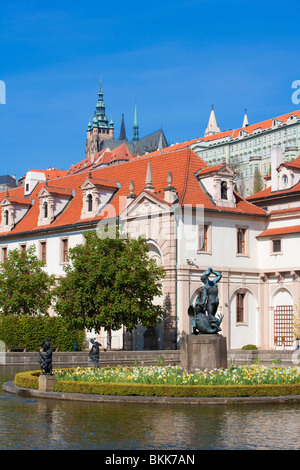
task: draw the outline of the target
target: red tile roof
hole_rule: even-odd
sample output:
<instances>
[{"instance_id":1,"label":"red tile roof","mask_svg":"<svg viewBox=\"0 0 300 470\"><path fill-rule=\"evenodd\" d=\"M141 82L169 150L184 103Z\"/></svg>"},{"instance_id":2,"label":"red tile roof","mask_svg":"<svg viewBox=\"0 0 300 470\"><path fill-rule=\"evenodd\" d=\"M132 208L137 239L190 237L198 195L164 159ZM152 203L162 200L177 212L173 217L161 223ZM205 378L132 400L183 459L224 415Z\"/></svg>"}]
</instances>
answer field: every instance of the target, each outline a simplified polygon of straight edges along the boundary
<instances>
[{"instance_id":1,"label":"red tile roof","mask_svg":"<svg viewBox=\"0 0 300 470\"><path fill-rule=\"evenodd\" d=\"M297 226L281 227L270 229L268 229L262 232L258 235L259 238L266 237L276 236L283 235L295 234L300 233L300 225L295 225Z\"/></svg>"},{"instance_id":2,"label":"red tile roof","mask_svg":"<svg viewBox=\"0 0 300 470\"><path fill-rule=\"evenodd\" d=\"M258 201L256 200L271 198L275 196L291 195L300 191L300 182L299 182L292 187L288 189L283 190L273 191L271 190L271 186L268 187L263 190L248 197L247 198L248 201Z\"/></svg>"},{"instance_id":3,"label":"red tile roof","mask_svg":"<svg viewBox=\"0 0 300 470\"><path fill-rule=\"evenodd\" d=\"M107 148L103 149L99 152L96 153L93 157L89 157L85 159L70 167L67 173L69 175L74 174L88 170L96 168L102 165L108 165L112 164L116 162L122 162L132 160L133 156L130 152L125 142L111 151Z\"/></svg>"},{"instance_id":4,"label":"red tile roof","mask_svg":"<svg viewBox=\"0 0 300 470\"><path fill-rule=\"evenodd\" d=\"M48 180L61 177L66 175L67 173L67 171L65 170L61 170L53 168L53 169L44 170L34 169L28 170L31 172L45 173L44 174L45 176L47 180Z\"/></svg>"},{"instance_id":5,"label":"red tile roof","mask_svg":"<svg viewBox=\"0 0 300 470\"><path fill-rule=\"evenodd\" d=\"M288 168L296 169L300 169L300 156L297 157L297 158L292 161L285 161L278 166L286 166Z\"/></svg>"},{"instance_id":6,"label":"red tile roof","mask_svg":"<svg viewBox=\"0 0 300 470\"><path fill-rule=\"evenodd\" d=\"M25 198L21 197L13 196L14 197L9 196L5 196L1 198L1 203L4 198L13 204L18 205L26 205L30 206L32 204L32 200L24 197Z\"/></svg>"},{"instance_id":7,"label":"red tile roof","mask_svg":"<svg viewBox=\"0 0 300 470\"><path fill-rule=\"evenodd\" d=\"M56 228L88 222L88 219L81 219L81 213L83 201L83 194L81 186L90 175L92 182L100 182L102 186L110 187L115 192L110 202L106 205L101 214L91 220L96 221L104 218L115 217L122 213L126 206L129 192L129 184L132 178L135 186L134 193L138 196L143 190L144 192L148 161L151 165L154 190L153 196L164 201L164 189L167 185L167 175L170 170L173 178L172 184L176 189L180 206L189 205L196 206L203 205L204 209L221 213L231 213L263 216L266 212L235 194L237 200L235 208L217 207L196 177L196 173L201 169L206 168L206 164L189 148L185 148L168 152L151 154L138 158L134 158L129 162L117 165L112 165L90 171L81 172L74 174L69 174L60 178L53 179L48 183L51 188L59 193L63 190L68 194L73 190L71 199L65 208L48 227ZM47 226L38 226L39 206L38 192L44 187L46 183L38 183L30 195L34 202L26 214L9 233L14 234L37 230L44 230ZM24 187L9 190L9 197L24 196ZM6 191L0 194L0 200L7 195Z\"/></svg>"},{"instance_id":8,"label":"red tile roof","mask_svg":"<svg viewBox=\"0 0 300 470\"><path fill-rule=\"evenodd\" d=\"M272 124L274 119L278 121L280 121L284 124L286 123L288 119L291 115L300 117L300 110L297 110L292 112L273 118L260 122L247 126L243 128L235 129L233 136L234 138L238 137L240 129L241 130L243 130L247 132L247 134L250 134L259 129L266 130L272 128Z\"/></svg>"}]
</instances>

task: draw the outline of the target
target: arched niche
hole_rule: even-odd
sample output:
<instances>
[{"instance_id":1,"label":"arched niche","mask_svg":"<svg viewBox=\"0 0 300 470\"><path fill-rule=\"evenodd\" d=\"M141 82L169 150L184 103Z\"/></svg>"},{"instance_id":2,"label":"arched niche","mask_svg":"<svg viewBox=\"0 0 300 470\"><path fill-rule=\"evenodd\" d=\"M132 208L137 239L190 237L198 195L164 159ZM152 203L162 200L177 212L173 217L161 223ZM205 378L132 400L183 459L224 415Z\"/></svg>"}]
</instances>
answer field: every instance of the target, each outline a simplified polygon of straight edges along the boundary
<instances>
[{"instance_id":1,"label":"arched niche","mask_svg":"<svg viewBox=\"0 0 300 470\"><path fill-rule=\"evenodd\" d=\"M148 240L147 243L149 250L149 258L155 260L158 266L162 266L163 264L163 258L159 245L153 240Z\"/></svg>"},{"instance_id":2,"label":"arched niche","mask_svg":"<svg viewBox=\"0 0 300 470\"><path fill-rule=\"evenodd\" d=\"M230 345L228 346L232 349L239 349L248 344L254 344L258 346L259 331L258 330L259 326L258 317L258 301L254 292L250 289L246 287L244 288L240 287L235 289L231 295L229 301L229 311Z\"/></svg>"},{"instance_id":3,"label":"arched niche","mask_svg":"<svg viewBox=\"0 0 300 470\"><path fill-rule=\"evenodd\" d=\"M270 312L271 329L270 327L271 335L270 342L274 347L285 348L293 348L295 339L293 332L293 325L295 308L294 305L294 299L292 294L288 288L284 287L278 287L273 293L271 297Z\"/></svg>"}]
</instances>

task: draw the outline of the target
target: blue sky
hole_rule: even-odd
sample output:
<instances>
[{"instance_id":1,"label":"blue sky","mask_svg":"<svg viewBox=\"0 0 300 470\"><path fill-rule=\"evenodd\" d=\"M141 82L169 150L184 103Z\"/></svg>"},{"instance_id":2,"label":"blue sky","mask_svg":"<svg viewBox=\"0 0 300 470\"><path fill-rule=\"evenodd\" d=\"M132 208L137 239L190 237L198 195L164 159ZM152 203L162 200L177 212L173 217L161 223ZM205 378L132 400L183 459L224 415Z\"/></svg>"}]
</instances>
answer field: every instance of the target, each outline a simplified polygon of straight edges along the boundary
<instances>
[{"instance_id":1,"label":"blue sky","mask_svg":"<svg viewBox=\"0 0 300 470\"><path fill-rule=\"evenodd\" d=\"M56 167L63 170L84 158L87 123L95 109L100 78L102 78L107 117L115 122L115 138L119 136L122 113L124 113L127 137L131 140L135 99L138 106L140 136L144 136L162 127L170 144L203 136L213 103L220 130L241 127L245 107L250 124L298 109L300 105L292 102L292 81L300 80L299 57L299 22L300 2L292 0L286 3L279 1L164 0L148 2L127 1L101 2L67 1L20 1L0 2L0 79L6 84L6 104L0 104L0 174L15 174L19 178L32 168Z\"/></svg>"}]
</instances>

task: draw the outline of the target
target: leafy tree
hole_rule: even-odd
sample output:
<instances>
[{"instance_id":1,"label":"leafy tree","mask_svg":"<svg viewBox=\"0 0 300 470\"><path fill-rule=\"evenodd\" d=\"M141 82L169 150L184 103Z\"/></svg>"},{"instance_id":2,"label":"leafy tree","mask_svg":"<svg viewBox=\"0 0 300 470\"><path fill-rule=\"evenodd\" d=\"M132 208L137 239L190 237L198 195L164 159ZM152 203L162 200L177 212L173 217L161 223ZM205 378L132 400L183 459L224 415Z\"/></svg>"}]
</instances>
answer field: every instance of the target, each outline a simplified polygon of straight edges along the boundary
<instances>
[{"instance_id":1,"label":"leafy tree","mask_svg":"<svg viewBox=\"0 0 300 470\"><path fill-rule=\"evenodd\" d=\"M293 322L293 332L296 338L300 338L300 299L298 303L295 307L295 310Z\"/></svg>"},{"instance_id":2,"label":"leafy tree","mask_svg":"<svg viewBox=\"0 0 300 470\"><path fill-rule=\"evenodd\" d=\"M139 323L146 327L156 324L160 321L163 314L163 308L153 304L154 297L162 295L162 288L161 281L164 276L164 269L157 266L154 260L149 259L146 240L142 238L132 239L128 236L121 238L118 233L114 237L102 235L93 231L85 233L85 243L70 249L69 256L70 264L64 267L66 276L59 279L56 291L57 300L55 308L58 314L66 318L74 325L80 329L85 328L90 332L93 328L98 334L102 326L108 333L108 349L110 345L111 331L120 329L124 324L128 331L133 331Z\"/></svg>"},{"instance_id":3,"label":"leafy tree","mask_svg":"<svg viewBox=\"0 0 300 470\"><path fill-rule=\"evenodd\" d=\"M28 315L47 314L51 304L52 290L55 281L54 277L47 274L43 269L45 263L39 260L35 254L35 246L31 244L25 252L17 249L9 250L6 261L0 267L0 307L4 315L18 314Z\"/></svg>"},{"instance_id":4,"label":"leafy tree","mask_svg":"<svg viewBox=\"0 0 300 470\"><path fill-rule=\"evenodd\" d=\"M253 194L255 194L263 190L263 181L262 176L259 170L256 170L255 172L253 186Z\"/></svg>"}]
</instances>

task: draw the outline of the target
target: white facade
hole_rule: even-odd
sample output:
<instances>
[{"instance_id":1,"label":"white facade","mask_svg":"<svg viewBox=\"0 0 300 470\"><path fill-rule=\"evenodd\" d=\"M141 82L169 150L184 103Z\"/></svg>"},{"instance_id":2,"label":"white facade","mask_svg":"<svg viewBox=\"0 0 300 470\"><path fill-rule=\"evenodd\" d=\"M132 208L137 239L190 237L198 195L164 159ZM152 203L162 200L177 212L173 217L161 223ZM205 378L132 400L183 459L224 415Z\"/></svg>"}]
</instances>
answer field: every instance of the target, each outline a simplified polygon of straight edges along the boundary
<instances>
[{"instance_id":1,"label":"white facade","mask_svg":"<svg viewBox=\"0 0 300 470\"><path fill-rule=\"evenodd\" d=\"M247 197L253 194L255 175L263 178L271 173L271 152L272 146L277 145L281 147L285 161L291 161L298 157L298 153L300 148L300 111L297 111L262 122L250 125L244 117L243 127L224 132L216 131L209 135L206 130L205 137L193 143L190 147L209 165L215 165L225 162L233 168L237 174L236 179L237 191L245 197Z\"/></svg>"},{"instance_id":2,"label":"white facade","mask_svg":"<svg viewBox=\"0 0 300 470\"><path fill-rule=\"evenodd\" d=\"M38 183L30 194L33 201L27 208L24 217L12 225L5 225L1 211L1 226L7 230L0 233L0 255L3 262L9 249L20 248L34 243L38 257L45 260L48 274L63 275L63 267L66 262L65 251L82 242L85 230L95 230L98 223L116 222L133 236L145 235L150 249L149 255L165 268L166 276L163 282L163 296L155 300L165 307L165 315L162 323L151 330L139 327L131 337L125 336L123 329L113 333L112 344L114 348L142 349L146 348L167 349L180 348L182 335L191 334L191 322L187 313L189 305L194 303L202 288L201 276L209 266L223 275L219 285L219 313L223 315L222 333L227 339L227 348L234 349L253 344L262 349L272 349L276 347L295 347L289 325L283 322L282 317L291 319L293 307L300 297L300 242L300 192L299 171L296 160L293 165L277 160L276 167L278 187L270 187L246 202L233 189L233 172L226 164L208 168L189 148L175 152L155 153L118 166L95 170L90 174L86 173ZM24 197L24 187L2 194L1 205L7 199L14 209ZM59 209L41 218L42 204L44 199L50 203L60 202ZM284 191L281 187L282 175L289 177ZM105 335L101 333L97 338L106 347ZM281 156L274 147L274 159ZM95 337L92 331L88 336Z\"/></svg>"}]
</instances>

